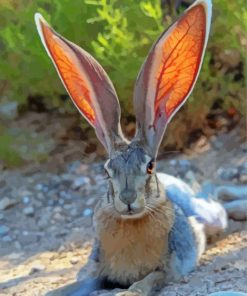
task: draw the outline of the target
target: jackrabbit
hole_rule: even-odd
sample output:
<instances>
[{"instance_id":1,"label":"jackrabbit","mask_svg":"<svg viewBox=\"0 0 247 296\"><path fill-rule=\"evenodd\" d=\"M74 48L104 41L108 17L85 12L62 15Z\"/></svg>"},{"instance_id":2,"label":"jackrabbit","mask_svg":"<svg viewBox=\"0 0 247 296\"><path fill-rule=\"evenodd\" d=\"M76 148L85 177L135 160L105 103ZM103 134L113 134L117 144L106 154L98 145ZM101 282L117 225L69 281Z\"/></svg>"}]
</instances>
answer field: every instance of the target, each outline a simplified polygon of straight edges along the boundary
<instances>
[{"instance_id":1,"label":"jackrabbit","mask_svg":"<svg viewBox=\"0 0 247 296\"><path fill-rule=\"evenodd\" d=\"M176 178L155 172L156 156L167 125L173 116L184 103L191 93L199 74L208 38L211 19L211 0L198 0L185 11L176 22L163 33L153 46L139 73L134 92L134 106L137 123L136 133L131 143L124 138L120 124L120 106L114 87L104 70L94 58L78 46L56 33L47 23L40 14L36 14L35 18L41 40L57 71L65 87L79 111L95 129L98 138L107 150L109 157L104 166L108 180L108 193L99 201L94 213L94 226L96 238L92 259L95 263L98 278L126 287L129 291L118 293L124 295L149 295L153 289L160 287L166 282L177 279L193 270L205 248L204 224L211 224L219 229L224 228L226 223L225 211L220 205L212 201L198 200L186 184ZM60 291L60 295L90 295L89 290L83 292L87 282Z\"/></svg>"}]
</instances>

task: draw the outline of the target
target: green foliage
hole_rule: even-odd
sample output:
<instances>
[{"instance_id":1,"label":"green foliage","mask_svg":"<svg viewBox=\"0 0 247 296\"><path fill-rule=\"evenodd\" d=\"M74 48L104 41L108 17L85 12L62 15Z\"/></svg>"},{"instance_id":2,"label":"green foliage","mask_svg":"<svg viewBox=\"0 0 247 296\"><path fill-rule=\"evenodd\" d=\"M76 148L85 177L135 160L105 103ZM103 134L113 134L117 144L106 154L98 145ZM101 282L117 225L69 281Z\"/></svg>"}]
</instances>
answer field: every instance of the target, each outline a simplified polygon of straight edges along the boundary
<instances>
[{"instance_id":1,"label":"green foliage","mask_svg":"<svg viewBox=\"0 0 247 296\"><path fill-rule=\"evenodd\" d=\"M21 164L23 160L22 159L18 152L13 149L14 141L15 143L15 138L6 132L6 129L2 126L0 126L0 144L1 142L0 149L0 160L4 160L5 164L9 166L15 166Z\"/></svg>"},{"instance_id":2,"label":"green foliage","mask_svg":"<svg viewBox=\"0 0 247 296\"><path fill-rule=\"evenodd\" d=\"M76 0L72 1L66 0L55 1L41 0L33 1L15 0L1 1L0 12L0 50L0 95L10 100L15 100L22 104L26 102L28 96L40 94L45 97L45 101L48 107L56 106L64 108L65 104L60 98L65 92L42 46L37 34L33 19L34 13L38 11L53 25L55 29L67 38L79 44L97 58L103 65L112 79L117 90L124 109L131 113L131 101L134 83L139 69L153 42L164 28L171 22L171 18L165 18L166 22L162 25L162 12L160 6L160 0L143 0L139 1L129 0L124 1L116 0ZM206 91L203 85L207 84L207 89L216 88L222 90L222 97L227 88L226 84L234 89L234 77L229 73L224 73L219 69L212 67L210 63L214 55L229 50L235 50L241 55L241 59L244 63L244 46L246 42L245 29L247 21L247 12L244 0L229 1L225 0L214 0L214 21L208 49L203 68L197 87L191 102L197 105L204 104L200 98L194 99L201 90Z\"/></svg>"}]
</instances>

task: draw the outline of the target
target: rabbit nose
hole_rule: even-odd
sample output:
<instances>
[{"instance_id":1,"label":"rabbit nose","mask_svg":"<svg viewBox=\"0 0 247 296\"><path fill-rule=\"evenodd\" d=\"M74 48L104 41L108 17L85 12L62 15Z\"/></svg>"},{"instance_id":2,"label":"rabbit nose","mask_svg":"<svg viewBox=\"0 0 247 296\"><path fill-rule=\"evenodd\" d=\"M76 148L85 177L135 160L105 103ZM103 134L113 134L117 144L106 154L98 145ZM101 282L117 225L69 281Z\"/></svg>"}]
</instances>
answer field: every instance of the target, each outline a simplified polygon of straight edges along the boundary
<instances>
[{"instance_id":1,"label":"rabbit nose","mask_svg":"<svg viewBox=\"0 0 247 296\"><path fill-rule=\"evenodd\" d=\"M135 201L137 197L137 193L135 191L131 190L123 190L120 194L120 200L127 205L133 203Z\"/></svg>"}]
</instances>

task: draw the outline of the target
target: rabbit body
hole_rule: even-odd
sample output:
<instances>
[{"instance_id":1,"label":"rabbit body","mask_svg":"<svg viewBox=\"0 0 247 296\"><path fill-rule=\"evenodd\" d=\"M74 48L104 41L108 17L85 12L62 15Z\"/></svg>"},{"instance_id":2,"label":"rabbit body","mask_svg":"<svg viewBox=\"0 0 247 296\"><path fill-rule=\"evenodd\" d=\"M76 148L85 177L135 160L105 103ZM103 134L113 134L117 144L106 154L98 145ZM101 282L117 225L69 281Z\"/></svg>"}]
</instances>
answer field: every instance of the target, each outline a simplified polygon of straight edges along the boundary
<instances>
[{"instance_id":1,"label":"rabbit body","mask_svg":"<svg viewBox=\"0 0 247 296\"><path fill-rule=\"evenodd\" d=\"M173 204L166 196L165 191L163 191L163 198L159 199L152 213L147 213L140 217L135 219L127 219L116 214L113 207L104 207L105 200L99 202L95 210L94 219L95 232L97 241L97 256L99 276L120 284L128 286L142 279L149 274L155 271L160 271L164 272L164 281L176 280L185 275L194 269L205 247L205 235L202 224L198 222L192 217L188 218L178 206Z\"/></svg>"}]
</instances>

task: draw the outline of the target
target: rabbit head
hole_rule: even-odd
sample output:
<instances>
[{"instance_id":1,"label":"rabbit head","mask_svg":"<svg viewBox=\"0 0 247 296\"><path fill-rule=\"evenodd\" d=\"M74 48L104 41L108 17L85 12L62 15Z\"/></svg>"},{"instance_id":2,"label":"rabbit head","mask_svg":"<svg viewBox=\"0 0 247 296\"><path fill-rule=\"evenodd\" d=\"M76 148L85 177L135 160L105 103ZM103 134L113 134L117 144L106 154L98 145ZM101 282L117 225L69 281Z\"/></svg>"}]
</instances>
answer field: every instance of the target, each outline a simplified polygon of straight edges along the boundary
<instances>
[{"instance_id":1,"label":"rabbit head","mask_svg":"<svg viewBox=\"0 0 247 296\"><path fill-rule=\"evenodd\" d=\"M190 95L197 79L201 66L208 38L211 18L211 0L198 0L188 9L160 36L151 49L141 69L136 82L134 93L134 107L137 121L136 134L131 142L124 138L120 124L120 107L116 92L109 78L99 63L87 52L58 34L50 27L40 14L35 15L36 24L43 44L72 100L79 111L94 128L97 136L108 152L109 158L104 165L109 181L109 189L107 197L107 202L112 205L116 212L133 218L141 215L160 202L164 202L165 198L155 172L155 162L159 146L168 123Z\"/></svg>"}]
</instances>

